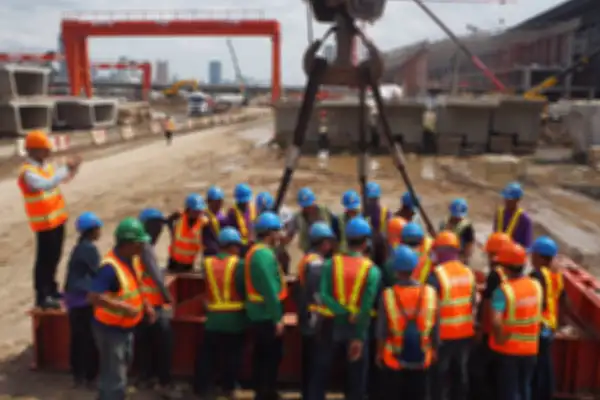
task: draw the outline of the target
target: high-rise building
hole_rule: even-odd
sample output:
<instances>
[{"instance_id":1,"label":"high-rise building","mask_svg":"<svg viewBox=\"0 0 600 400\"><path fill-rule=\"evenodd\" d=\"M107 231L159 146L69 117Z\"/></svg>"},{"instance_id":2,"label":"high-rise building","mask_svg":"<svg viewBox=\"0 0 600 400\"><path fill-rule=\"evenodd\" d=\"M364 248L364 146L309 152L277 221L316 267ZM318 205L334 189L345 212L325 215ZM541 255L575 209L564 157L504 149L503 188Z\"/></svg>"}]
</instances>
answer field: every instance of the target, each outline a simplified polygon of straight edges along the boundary
<instances>
[{"instance_id":1,"label":"high-rise building","mask_svg":"<svg viewBox=\"0 0 600 400\"><path fill-rule=\"evenodd\" d=\"M167 85L169 82L169 64L168 60L157 60L155 64L156 64L156 71L155 80L156 84L161 85Z\"/></svg>"},{"instance_id":2,"label":"high-rise building","mask_svg":"<svg viewBox=\"0 0 600 400\"><path fill-rule=\"evenodd\" d=\"M212 85L217 85L221 83L222 81L222 65L221 61L217 60L213 60L209 62L209 84Z\"/></svg>"},{"instance_id":3,"label":"high-rise building","mask_svg":"<svg viewBox=\"0 0 600 400\"><path fill-rule=\"evenodd\" d=\"M327 44L324 48L324 57L327 61L332 62L335 60L336 54L336 50L335 45L331 44Z\"/></svg>"},{"instance_id":4,"label":"high-rise building","mask_svg":"<svg viewBox=\"0 0 600 400\"><path fill-rule=\"evenodd\" d=\"M67 81L68 79L67 68L66 61L63 59L57 63L57 66L55 78L58 81ZM64 46L61 33L59 33L57 50L58 54L64 55Z\"/></svg>"}]
</instances>

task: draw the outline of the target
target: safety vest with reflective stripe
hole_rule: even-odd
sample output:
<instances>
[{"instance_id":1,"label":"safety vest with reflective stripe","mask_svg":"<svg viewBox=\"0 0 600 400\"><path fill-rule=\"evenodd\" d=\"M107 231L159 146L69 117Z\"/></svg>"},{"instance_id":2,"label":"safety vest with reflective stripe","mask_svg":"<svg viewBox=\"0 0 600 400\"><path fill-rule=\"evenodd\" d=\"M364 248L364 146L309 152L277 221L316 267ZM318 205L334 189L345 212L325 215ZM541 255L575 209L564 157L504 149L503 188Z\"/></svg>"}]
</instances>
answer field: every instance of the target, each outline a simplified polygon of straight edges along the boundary
<instances>
[{"instance_id":1,"label":"safety vest with reflective stripe","mask_svg":"<svg viewBox=\"0 0 600 400\"><path fill-rule=\"evenodd\" d=\"M306 283L306 268L308 264L318 261L322 261L323 257L316 253L307 253L301 260L298 266L298 276L300 284L304 286ZM324 316L330 317L334 315L328 308L321 304L311 303L308 307L309 311L318 313Z\"/></svg>"},{"instance_id":2,"label":"safety vest with reflective stripe","mask_svg":"<svg viewBox=\"0 0 600 400\"><path fill-rule=\"evenodd\" d=\"M352 315L356 315L360 311L363 292L370 270L373 266L372 261L364 257L356 257L338 254L334 256L332 261L333 283L333 292L335 300Z\"/></svg>"},{"instance_id":3,"label":"safety vest with reflective stripe","mask_svg":"<svg viewBox=\"0 0 600 400\"><path fill-rule=\"evenodd\" d=\"M509 336L505 343L498 343L494 334L490 335L489 345L492 350L498 353L517 356L532 356L538 354L539 344L539 337L542 319L541 317L542 307L542 289L539 282L529 277L523 277L506 281L500 287L504 294L506 299L506 310L503 317L503 329Z\"/></svg>"},{"instance_id":4,"label":"safety vest with reflective stripe","mask_svg":"<svg viewBox=\"0 0 600 400\"><path fill-rule=\"evenodd\" d=\"M174 132L176 128L174 121L171 119L167 119L165 123L165 128L163 128L167 131Z\"/></svg>"},{"instance_id":5,"label":"safety vest with reflective stripe","mask_svg":"<svg viewBox=\"0 0 600 400\"><path fill-rule=\"evenodd\" d=\"M94 307L94 316L97 321L105 325L118 327L127 329L135 327L143 318L143 299L138 282L141 282L143 271L139 257L134 257L132 265L134 272L130 268L116 257L111 250L103 259L101 265L109 265L113 267L119 284L119 291L115 293L102 293L133 307L139 311L136 315L130 316L117 309L112 309L104 305Z\"/></svg>"},{"instance_id":6,"label":"safety vest with reflective stripe","mask_svg":"<svg viewBox=\"0 0 600 400\"><path fill-rule=\"evenodd\" d=\"M512 238L515 230L519 222L520 217L524 211L522 208L518 208L513 214L507 226L508 227L504 227L504 214L505 210L504 207L499 207L497 211L496 232L503 232Z\"/></svg>"},{"instance_id":7,"label":"safety vest with reflective stripe","mask_svg":"<svg viewBox=\"0 0 600 400\"><path fill-rule=\"evenodd\" d=\"M192 226L189 225L189 219L186 213L182 212L180 217L176 224L172 241L170 248L170 257L175 261L182 264L190 265L194 264L195 259L197 255L202 249L202 229L205 222L202 218L197 218Z\"/></svg>"},{"instance_id":8,"label":"safety vest with reflective stripe","mask_svg":"<svg viewBox=\"0 0 600 400\"><path fill-rule=\"evenodd\" d=\"M65 201L63 195L58 187L49 190L39 191L31 190L25 181L24 175L27 170L43 178L50 179L54 176L55 172L52 165L48 164L43 168L27 163L21 167L18 180L18 184L24 199L26 213L32 230L35 232L47 231L55 228L65 223L68 217Z\"/></svg>"},{"instance_id":9,"label":"safety vest with reflective stripe","mask_svg":"<svg viewBox=\"0 0 600 400\"><path fill-rule=\"evenodd\" d=\"M246 219L245 212L243 212L236 206L231 207L231 211L235 217L238 230L242 238L242 243L246 245L251 238L251 229L249 225L253 224L257 216L256 205L252 202L247 204L248 210L248 220Z\"/></svg>"},{"instance_id":10,"label":"safety vest with reflective stripe","mask_svg":"<svg viewBox=\"0 0 600 400\"><path fill-rule=\"evenodd\" d=\"M152 306L156 307L164 305L165 301L162 293L152 277L146 272L146 268L142 264L142 280L141 278L142 286L141 291L145 300Z\"/></svg>"},{"instance_id":11,"label":"safety vest with reflective stripe","mask_svg":"<svg viewBox=\"0 0 600 400\"><path fill-rule=\"evenodd\" d=\"M450 229L450 217L449 217L440 224L440 231L447 230L451 231L457 235L461 242L461 246L464 246L464 243L462 241L462 237L463 231L471 225L471 221L466 218L463 218L456 224Z\"/></svg>"},{"instance_id":12,"label":"safety vest with reflective stripe","mask_svg":"<svg viewBox=\"0 0 600 400\"><path fill-rule=\"evenodd\" d=\"M412 278L416 280L422 284L426 283L432 268L431 258L429 254L433 243L433 239L426 237L423 241L419 248L417 252L420 256L419 263L415 269L412 274Z\"/></svg>"},{"instance_id":13,"label":"safety vest with reflective stripe","mask_svg":"<svg viewBox=\"0 0 600 400\"><path fill-rule=\"evenodd\" d=\"M256 251L267 248L267 246L261 243L257 243L252 246L245 256L245 267L244 271L245 279L245 287L248 301L252 303L264 303L264 299L262 295L256 291L252 282L251 269L251 260ZM287 284L285 278L285 274L279 262L277 271L280 281L280 290L278 296L281 301L285 300L287 298L288 294Z\"/></svg>"},{"instance_id":14,"label":"safety vest with reflective stripe","mask_svg":"<svg viewBox=\"0 0 600 400\"><path fill-rule=\"evenodd\" d=\"M482 311L482 324L483 332L489 334L491 331L491 308L492 306L490 302ZM501 284L507 281L507 277L506 274L501 266L498 266L493 269L498 276Z\"/></svg>"},{"instance_id":15,"label":"safety vest with reflective stripe","mask_svg":"<svg viewBox=\"0 0 600 400\"><path fill-rule=\"evenodd\" d=\"M306 252L310 247L310 242L308 234L310 225L302 213L298 212L295 216L296 221L296 225L298 229L299 239L299 247L302 251ZM318 220L326 223L331 227L331 218L329 210L326 207L318 206Z\"/></svg>"},{"instance_id":16,"label":"safety vest with reflective stripe","mask_svg":"<svg viewBox=\"0 0 600 400\"><path fill-rule=\"evenodd\" d=\"M429 285L402 287L397 285L390 288L385 289L383 293L383 301L387 319L388 331L388 336L385 341L381 356L384 364L390 369L399 370L405 367L399 360L399 356L402 352L404 340L404 332L408 321L407 317L415 319L421 338L421 347L425 356L422 365L416 366L411 364L411 368L427 369L432 363L433 353L430 335L435 323L435 319L437 308L437 300L435 290Z\"/></svg>"},{"instance_id":17,"label":"safety vest with reflective stripe","mask_svg":"<svg viewBox=\"0 0 600 400\"><path fill-rule=\"evenodd\" d=\"M239 258L236 256L232 256L222 259L218 257L212 256L206 258L204 262L204 268L205 276L208 288L207 295L207 309L211 312L226 312L239 311L244 308L243 299L237 292L235 279L236 269L239 263Z\"/></svg>"},{"instance_id":18,"label":"safety vest with reflective stripe","mask_svg":"<svg viewBox=\"0 0 600 400\"><path fill-rule=\"evenodd\" d=\"M379 209L380 209L379 222L379 229L378 229L380 233L386 233L387 229L388 215L388 208L384 206L380 206ZM368 217L369 222L374 230L374 227L370 217Z\"/></svg>"},{"instance_id":19,"label":"safety vest with reflective stripe","mask_svg":"<svg viewBox=\"0 0 600 400\"><path fill-rule=\"evenodd\" d=\"M475 287L475 277L472 271L459 261L451 261L439 265L433 270L440 286L439 306L440 308L440 339L445 340L451 340L469 338L474 335L473 298Z\"/></svg>"},{"instance_id":20,"label":"safety vest with reflective stripe","mask_svg":"<svg viewBox=\"0 0 600 400\"><path fill-rule=\"evenodd\" d=\"M542 314L542 318L545 325L552 330L556 330L558 324L559 302L564 286L562 273L558 272L552 272L548 267L542 267L541 271L544 281L546 290L545 293L545 300L546 306Z\"/></svg>"},{"instance_id":21,"label":"safety vest with reflective stripe","mask_svg":"<svg viewBox=\"0 0 600 400\"><path fill-rule=\"evenodd\" d=\"M221 224L217 216L210 211L208 210L206 212L205 211L208 222L210 225L216 239L220 235Z\"/></svg>"}]
</instances>

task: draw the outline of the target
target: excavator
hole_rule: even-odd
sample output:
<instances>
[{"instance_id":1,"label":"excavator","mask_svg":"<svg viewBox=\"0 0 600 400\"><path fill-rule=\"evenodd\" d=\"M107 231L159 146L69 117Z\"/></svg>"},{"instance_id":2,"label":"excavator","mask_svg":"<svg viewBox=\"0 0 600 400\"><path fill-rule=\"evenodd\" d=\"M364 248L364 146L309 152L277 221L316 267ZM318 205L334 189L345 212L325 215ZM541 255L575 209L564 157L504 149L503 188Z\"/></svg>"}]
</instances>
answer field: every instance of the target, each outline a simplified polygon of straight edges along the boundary
<instances>
[{"instance_id":1,"label":"excavator","mask_svg":"<svg viewBox=\"0 0 600 400\"><path fill-rule=\"evenodd\" d=\"M182 80L175 82L172 86L168 88L163 90L163 94L167 97L173 97L178 96L179 92L184 88L188 88L192 92L198 91L199 86L199 82L196 80Z\"/></svg>"}]
</instances>

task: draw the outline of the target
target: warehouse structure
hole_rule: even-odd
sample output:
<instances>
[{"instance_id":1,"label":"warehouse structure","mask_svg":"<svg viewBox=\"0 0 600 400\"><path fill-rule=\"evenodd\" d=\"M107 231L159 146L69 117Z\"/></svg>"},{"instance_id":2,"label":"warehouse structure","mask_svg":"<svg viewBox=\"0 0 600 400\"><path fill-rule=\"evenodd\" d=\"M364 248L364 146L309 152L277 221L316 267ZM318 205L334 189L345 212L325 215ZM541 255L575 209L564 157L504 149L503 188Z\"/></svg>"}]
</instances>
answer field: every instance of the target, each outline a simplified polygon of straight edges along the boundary
<instances>
[{"instance_id":1,"label":"warehouse structure","mask_svg":"<svg viewBox=\"0 0 600 400\"><path fill-rule=\"evenodd\" d=\"M500 33L477 32L461 38L468 48L482 60L498 77L504 84L517 92L522 92L568 65L575 59L592 51L600 46L600 0L570 0ZM493 90L491 83L449 39L435 42L421 42L385 53L386 65L385 82L402 84L409 95L418 95L430 92L465 90L476 92ZM600 57L593 60L588 68L578 72L547 93L552 97L600 97L600 77Z\"/></svg>"}]
</instances>

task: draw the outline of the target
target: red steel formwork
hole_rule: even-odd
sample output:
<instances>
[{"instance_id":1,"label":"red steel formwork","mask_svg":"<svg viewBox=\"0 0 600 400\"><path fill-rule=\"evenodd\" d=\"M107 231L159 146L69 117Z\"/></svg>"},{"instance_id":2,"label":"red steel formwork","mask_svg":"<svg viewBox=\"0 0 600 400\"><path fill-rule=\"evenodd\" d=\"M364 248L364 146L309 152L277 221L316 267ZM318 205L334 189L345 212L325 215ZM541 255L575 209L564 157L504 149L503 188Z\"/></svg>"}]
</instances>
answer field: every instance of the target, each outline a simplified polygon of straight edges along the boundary
<instances>
[{"instance_id":1,"label":"red steel formwork","mask_svg":"<svg viewBox=\"0 0 600 400\"><path fill-rule=\"evenodd\" d=\"M61 25L63 41L72 95L79 95L82 89L89 98L92 94L88 41L89 37L154 36L250 36L256 37L265 36L271 38L272 50L271 62L272 74L272 101L279 100L281 89L281 38L279 21L257 18L249 19L243 10L234 10L218 14L210 11L191 11L108 11L83 14L73 14L65 16Z\"/></svg>"},{"instance_id":2,"label":"red steel formwork","mask_svg":"<svg viewBox=\"0 0 600 400\"><path fill-rule=\"evenodd\" d=\"M149 62L135 63L137 62L125 63L100 63L94 62L92 64L92 68L108 70L113 69L122 70L126 70L137 69L142 71L142 97L144 100L148 100L150 95L152 82L152 64Z\"/></svg>"}]
</instances>

